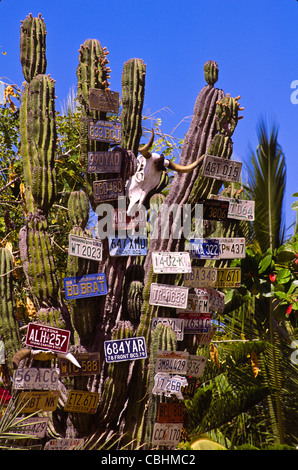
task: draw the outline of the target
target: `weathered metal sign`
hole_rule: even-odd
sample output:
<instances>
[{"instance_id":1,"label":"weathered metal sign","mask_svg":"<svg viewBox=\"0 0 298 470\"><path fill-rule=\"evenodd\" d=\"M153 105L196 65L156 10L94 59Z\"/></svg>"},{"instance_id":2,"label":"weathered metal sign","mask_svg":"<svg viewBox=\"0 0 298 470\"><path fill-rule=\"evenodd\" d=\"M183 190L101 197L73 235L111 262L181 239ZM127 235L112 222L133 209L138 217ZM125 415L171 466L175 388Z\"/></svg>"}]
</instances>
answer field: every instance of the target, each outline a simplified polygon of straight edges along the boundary
<instances>
[{"instance_id":1,"label":"weathered metal sign","mask_svg":"<svg viewBox=\"0 0 298 470\"><path fill-rule=\"evenodd\" d=\"M208 286L211 287L216 286L217 270L216 268L208 267L192 267L192 272L184 274L184 285L190 287L204 287Z\"/></svg>"},{"instance_id":2,"label":"weathered metal sign","mask_svg":"<svg viewBox=\"0 0 298 470\"><path fill-rule=\"evenodd\" d=\"M125 237L109 237L109 251L111 256L132 256L147 255L147 237L138 235L128 235Z\"/></svg>"},{"instance_id":3,"label":"weathered metal sign","mask_svg":"<svg viewBox=\"0 0 298 470\"><path fill-rule=\"evenodd\" d=\"M105 295L107 294L107 289L106 278L104 273L94 273L96 274L91 274L66 278L64 280L65 296L67 300L72 299L76 299Z\"/></svg>"},{"instance_id":4,"label":"weathered metal sign","mask_svg":"<svg viewBox=\"0 0 298 470\"><path fill-rule=\"evenodd\" d=\"M70 331L56 328L45 325L33 323L29 323L27 328L27 332L25 342L26 345L39 348L40 349L47 349L56 352L67 353L68 347L70 336Z\"/></svg>"},{"instance_id":5,"label":"weathered metal sign","mask_svg":"<svg viewBox=\"0 0 298 470\"><path fill-rule=\"evenodd\" d=\"M188 298L187 306L186 309L181 309L177 308L176 311L177 314L183 313L183 314L188 312L191 313L209 313L209 294L206 292L202 292L201 294L193 293L189 293Z\"/></svg>"},{"instance_id":6,"label":"weathered metal sign","mask_svg":"<svg viewBox=\"0 0 298 470\"><path fill-rule=\"evenodd\" d=\"M99 121L88 120L88 139L115 144L121 144L121 123L113 121L103 121L97 120Z\"/></svg>"},{"instance_id":7,"label":"weathered metal sign","mask_svg":"<svg viewBox=\"0 0 298 470\"><path fill-rule=\"evenodd\" d=\"M201 289L195 289L198 295L202 295L207 294L209 297L209 307L210 311L215 312L223 312L225 305L225 294L222 292L215 290L216 289L205 287L207 288Z\"/></svg>"},{"instance_id":8,"label":"weathered metal sign","mask_svg":"<svg viewBox=\"0 0 298 470\"><path fill-rule=\"evenodd\" d=\"M44 390L57 390L58 386L59 373L59 369L55 368L25 368L23 369L19 368L14 371L13 388L18 390L21 389Z\"/></svg>"},{"instance_id":9,"label":"weathered metal sign","mask_svg":"<svg viewBox=\"0 0 298 470\"><path fill-rule=\"evenodd\" d=\"M187 379L188 383L185 387L184 385L181 390L182 392L183 399L188 398L192 398L194 395L196 390L197 380L195 377L188 377Z\"/></svg>"},{"instance_id":10,"label":"weathered metal sign","mask_svg":"<svg viewBox=\"0 0 298 470\"><path fill-rule=\"evenodd\" d=\"M29 435L40 439L45 436L47 426L49 419L48 417L44 418L35 416L37 417L26 418L25 420L21 417L16 417L12 424L12 428L10 432Z\"/></svg>"},{"instance_id":11,"label":"weathered metal sign","mask_svg":"<svg viewBox=\"0 0 298 470\"><path fill-rule=\"evenodd\" d=\"M95 353L75 353L74 356L76 360L77 360L81 367L80 368L68 360L61 358L58 359L58 366L60 370L60 376L75 376L96 375L100 373L100 357L99 353L93 352Z\"/></svg>"},{"instance_id":12,"label":"weathered metal sign","mask_svg":"<svg viewBox=\"0 0 298 470\"><path fill-rule=\"evenodd\" d=\"M87 173L120 173L122 160L122 153L120 149L115 151L106 151L88 152L88 158Z\"/></svg>"},{"instance_id":13,"label":"weathered metal sign","mask_svg":"<svg viewBox=\"0 0 298 470\"><path fill-rule=\"evenodd\" d=\"M153 305L162 306L166 306L174 308L187 308L188 292L188 288L183 286L176 286L163 284L151 283L150 288L150 293L149 304Z\"/></svg>"},{"instance_id":14,"label":"weathered metal sign","mask_svg":"<svg viewBox=\"0 0 298 470\"><path fill-rule=\"evenodd\" d=\"M190 256L191 258L208 259L219 259L219 243L218 239L205 239L199 238L197 239L189 239Z\"/></svg>"},{"instance_id":15,"label":"weathered metal sign","mask_svg":"<svg viewBox=\"0 0 298 470\"><path fill-rule=\"evenodd\" d=\"M213 199L207 199L203 201L203 219L208 220L212 220L223 221L227 219L228 217L229 206L229 202L228 201Z\"/></svg>"},{"instance_id":16,"label":"weathered metal sign","mask_svg":"<svg viewBox=\"0 0 298 470\"><path fill-rule=\"evenodd\" d=\"M157 420L158 423L183 423L184 413L184 405L183 403L175 402L168 402L166 403L160 403L158 407L158 411Z\"/></svg>"},{"instance_id":17,"label":"weathered metal sign","mask_svg":"<svg viewBox=\"0 0 298 470\"><path fill-rule=\"evenodd\" d=\"M183 397L181 388L188 385L187 378L179 375L173 375L166 373L160 372L154 375L154 385L152 390L152 394L159 395L165 394L167 396L176 395L177 398L183 400Z\"/></svg>"},{"instance_id":18,"label":"weathered metal sign","mask_svg":"<svg viewBox=\"0 0 298 470\"><path fill-rule=\"evenodd\" d=\"M212 197L217 197L221 201L228 201L229 203L228 218L240 220L244 220L253 221L255 217L255 201L251 200L241 200L237 198L221 196L212 195Z\"/></svg>"},{"instance_id":19,"label":"weathered metal sign","mask_svg":"<svg viewBox=\"0 0 298 470\"><path fill-rule=\"evenodd\" d=\"M198 344L205 345L209 345L216 330L216 328L212 326L209 332L205 333L200 333L196 335L196 337Z\"/></svg>"},{"instance_id":20,"label":"weathered metal sign","mask_svg":"<svg viewBox=\"0 0 298 470\"><path fill-rule=\"evenodd\" d=\"M96 413L97 408L99 400L99 393L95 392L90 392L78 390L71 390L68 394L66 403L63 409L67 412L71 412L80 413L92 414Z\"/></svg>"},{"instance_id":21,"label":"weathered metal sign","mask_svg":"<svg viewBox=\"0 0 298 470\"><path fill-rule=\"evenodd\" d=\"M56 410L57 405L60 394L59 390L55 391L27 391L21 392L17 399L18 403L18 406L25 406L22 409L22 413L29 413L34 412L39 410L46 411L52 411Z\"/></svg>"},{"instance_id":22,"label":"weathered metal sign","mask_svg":"<svg viewBox=\"0 0 298 470\"><path fill-rule=\"evenodd\" d=\"M207 314L193 313L187 312L189 313L180 313L178 316L184 320L184 333L187 334L192 334L205 333L210 331L211 325L211 313Z\"/></svg>"},{"instance_id":23,"label":"weathered metal sign","mask_svg":"<svg viewBox=\"0 0 298 470\"><path fill-rule=\"evenodd\" d=\"M181 433L183 425L182 423L155 423L154 426L152 436L152 446L177 446L180 441Z\"/></svg>"},{"instance_id":24,"label":"weathered metal sign","mask_svg":"<svg viewBox=\"0 0 298 470\"><path fill-rule=\"evenodd\" d=\"M203 165L202 175L207 177L211 177L218 180L234 182L238 182L241 172L242 166L241 162L234 161L210 155L205 155Z\"/></svg>"},{"instance_id":25,"label":"weathered metal sign","mask_svg":"<svg viewBox=\"0 0 298 470\"><path fill-rule=\"evenodd\" d=\"M83 438L62 438L58 439L52 439L46 443L44 449L47 450L55 450L59 451L64 450L79 450L83 445L85 441Z\"/></svg>"},{"instance_id":26,"label":"weathered metal sign","mask_svg":"<svg viewBox=\"0 0 298 470\"><path fill-rule=\"evenodd\" d=\"M152 261L153 269L154 273L166 273L168 274L173 273L180 273L191 272L191 265L190 256L188 252L152 252Z\"/></svg>"},{"instance_id":27,"label":"weathered metal sign","mask_svg":"<svg viewBox=\"0 0 298 470\"><path fill-rule=\"evenodd\" d=\"M107 201L116 200L124 194L123 189L123 182L121 178L116 178L112 179L95 181L93 183L93 194L95 202L102 202Z\"/></svg>"},{"instance_id":28,"label":"weathered metal sign","mask_svg":"<svg viewBox=\"0 0 298 470\"><path fill-rule=\"evenodd\" d=\"M68 251L69 255L80 257L87 259L98 261L102 261L102 241L98 239L83 237L72 234L69 234L69 246Z\"/></svg>"},{"instance_id":29,"label":"weathered metal sign","mask_svg":"<svg viewBox=\"0 0 298 470\"><path fill-rule=\"evenodd\" d=\"M147 353L145 339L144 337L132 337L134 338L129 338L117 340L110 340L104 342L104 347L106 362L119 362L132 360L143 359L147 358Z\"/></svg>"},{"instance_id":30,"label":"weathered metal sign","mask_svg":"<svg viewBox=\"0 0 298 470\"><path fill-rule=\"evenodd\" d=\"M219 258L222 259L226 259L245 258L246 253L245 250L245 238L220 238L218 239L219 247Z\"/></svg>"},{"instance_id":31,"label":"weathered metal sign","mask_svg":"<svg viewBox=\"0 0 298 470\"><path fill-rule=\"evenodd\" d=\"M89 108L95 110L106 112L110 112L119 113L119 93L109 90L98 89L90 88L89 91Z\"/></svg>"},{"instance_id":32,"label":"weathered metal sign","mask_svg":"<svg viewBox=\"0 0 298 470\"><path fill-rule=\"evenodd\" d=\"M146 211L145 208L135 212L136 213L134 217L128 216L125 209L114 209L113 216L113 228L120 230L131 230L146 227L147 221Z\"/></svg>"},{"instance_id":33,"label":"weathered metal sign","mask_svg":"<svg viewBox=\"0 0 298 470\"><path fill-rule=\"evenodd\" d=\"M170 351L158 350L155 365L155 369L154 369L156 373L161 372L180 374L186 374L187 370L187 364L189 353L185 351Z\"/></svg>"},{"instance_id":34,"label":"weathered metal sign","mask_svg":"<svg viewBox=\"0 0 298 470\"><path fill-rule=\"evenodd\" d=\"M184 337L184 321L183 319L175 318L170 318L154 317L152 320L152 332L160 322L164 325L169 326L170 326L176 334L176 337L178 341L182 341Z\"/></svg>"},{"instance_id":35,"label":"weathered metal sign","mask_svg":"<svg viewBox=\"0 0 298 470\"><path fill-rule=\"evenodd\" d=\"M202 376L206 365L207 363L207 357L203 356L190 355L189 354L187 375L197 378Z\"/></svg>"},{"instance_id":36,"label":"weathered metal sign","mask_svg":"<svg viewBox=\"0 0 298 470\"><path fill-rule=\"evenodd\" d=\"M216 287L222 288L225 287L240 287L241 283L241 269L240 267L236 267L232 268L231 267L227 268L217 268L217 276Z\"/></svg>"}]
</instances>

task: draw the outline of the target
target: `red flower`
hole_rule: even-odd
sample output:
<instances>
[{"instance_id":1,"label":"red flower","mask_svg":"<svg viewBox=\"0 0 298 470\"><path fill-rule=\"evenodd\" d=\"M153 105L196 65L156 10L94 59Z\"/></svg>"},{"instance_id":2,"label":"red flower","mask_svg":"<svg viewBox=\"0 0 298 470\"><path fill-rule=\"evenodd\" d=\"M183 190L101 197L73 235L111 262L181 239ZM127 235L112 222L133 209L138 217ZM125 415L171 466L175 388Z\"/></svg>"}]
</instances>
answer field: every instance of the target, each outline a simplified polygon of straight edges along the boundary
<instances>
[{"instance_id":1,"label":"red flower","mask_svg":"<svg viewBox=\"0 0 298 470\"><path fill-rule=\"evenodd\" d=\"M291 313L292 309L292 304L290 304L287 309L286 314L289 315Z\"/></svg>"},{"instance_id":2,"label":"red flower","mask_svg":"<svg viewBox=\"0 0 298 470\"><path fill-rule=\"evenodd\" d=\"M273 283L276 279L276 274L270 274L269 277L270 281Z\"/></svg>"},{"instance_id":3,"label":"red flower","mask_svg":"<svg viewBox=\"0 0 298 470\"><path fill-rule=\"evenodd\" d=\"M8 391L1 388L0 389L0 404L8 403L8 401L9 401L11 397Z\"/></svg>"}]
</instances>

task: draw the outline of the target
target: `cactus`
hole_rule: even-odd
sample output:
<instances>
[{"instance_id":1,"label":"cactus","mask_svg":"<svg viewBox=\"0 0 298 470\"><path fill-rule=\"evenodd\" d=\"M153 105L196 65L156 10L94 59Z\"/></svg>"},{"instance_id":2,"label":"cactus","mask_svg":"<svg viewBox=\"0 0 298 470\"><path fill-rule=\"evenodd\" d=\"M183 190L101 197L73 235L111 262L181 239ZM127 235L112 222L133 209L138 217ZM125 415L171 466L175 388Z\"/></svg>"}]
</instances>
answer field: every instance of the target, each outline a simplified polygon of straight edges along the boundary
<instances>
[{"instance_id":1,"label":"cactus","mask_svg":"<svg viewBox=\"0 0 298 470\"><path fill-rule=\"evenodd\" d=\"M219 71L217 62L213 61L207 61L204 65L204 76L207 83L208 84L212 86L217 82L218 78L218 73Z\"/></svg>"},{"instance_id":2,"label":"cactus","mask_svg":"<svg viewBox=\"0 0 298 470\"><path fill-rule=\"evenodd\" d=\"M42 19L40 14L36 19L30 13L23 22L22 20L20 39L20 58L24 77L27 82L31 81L33 77L39 74L45 74L47 65L46 54L46 27L43 19Z\"/></svg>"}]
</instances>

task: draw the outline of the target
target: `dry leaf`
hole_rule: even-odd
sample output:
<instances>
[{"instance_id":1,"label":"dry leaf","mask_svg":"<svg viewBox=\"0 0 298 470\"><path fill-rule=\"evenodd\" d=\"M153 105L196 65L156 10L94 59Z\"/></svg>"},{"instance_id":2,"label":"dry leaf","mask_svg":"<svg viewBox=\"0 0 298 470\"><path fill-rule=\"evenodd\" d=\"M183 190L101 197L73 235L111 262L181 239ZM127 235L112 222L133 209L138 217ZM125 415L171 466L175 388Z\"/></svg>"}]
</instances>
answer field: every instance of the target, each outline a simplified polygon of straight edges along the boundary
<instances>
[{"instance_id":1,"label":"dry leaf","mask_svg":"<svg viewBox=\"0 0 298 470\"><path fill-rule=\"evenodd\" d=\"M218 351L214 344L212 342L209 347L210 355L213 362L217 367L219 369L220 366L218 358Z\"/></svg>"},{"instance_id":2,"label":"dry leaf","mask_svg":"<svg viewBox=\"0 0 298 470\"><path fill-rule=\"evenodd\" d=\"M251 356L251 364L254 377L256 377L258 374L260 370L258 365L258 361L257 354L252 349Z\"/></svg>"}]
</instances>

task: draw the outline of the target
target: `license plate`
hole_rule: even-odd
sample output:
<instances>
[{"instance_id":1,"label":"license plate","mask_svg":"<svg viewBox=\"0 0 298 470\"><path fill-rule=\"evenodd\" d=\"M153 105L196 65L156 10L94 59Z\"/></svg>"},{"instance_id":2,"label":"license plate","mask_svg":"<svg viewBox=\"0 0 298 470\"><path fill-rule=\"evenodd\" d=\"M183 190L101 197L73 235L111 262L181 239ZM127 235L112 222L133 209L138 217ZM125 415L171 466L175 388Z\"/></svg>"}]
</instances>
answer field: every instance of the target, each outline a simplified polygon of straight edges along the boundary
<instances>
[{"instance_id":1,"label":"license plate","mask_svg":"<svg viewBox=\"0 0 298 470\"><path fill-rule=\"evenodd\" d=\"M198 378L202 376L206 365L207 363L207 357L203 356L189 355L188 366L187 375L191 376L192 377Z\"/></svg>"},{"instance_id":2,"label":"license plate","mask_svg":"<svg viewBox=\"0 0 298 470\"><path fill-rule=\"evenodd\" d=\"M43 368L23 368L25 369L18 368L14 373L13 388L18 390L21 389L46 390L57 390L58 386L59 373L59 369Z\"/></svg>"},{"instance_id":3,"label":"license plate","mask_svg":"<svg viewBox=\"0 0 298 470\"><path fill-rule=\"evenodd\" d=\"M133 360L144 359L147 357L147 353L145 339L144 337L136 337L134 338L130 338L118 340L110 340L104 342L104 347L106 362L119 362Z\"/></svg>"},{"instance_id":4,"label":"license plate","mask_svg":"<svg viewBox=\"0 0 298 470\"><path fill-rule=\"evenodd\" d=\"M153 332L157 325L161 323L162 324L166 326L170 326L176 334L176 337L178 341L182 341L184 337L184 322L182 319L174 318L168 318L154 317L152 320L152 330Z\"/></svg>"},{"instance_id":5,"label":"license plate","mask_svg":"<svg viewBox=\"0 0 298 470\"><path fill-rule=\"evenodd\" d=\"M96 240L91 238L77 236L69 233L69 246L68 251L69 255L75 256L97 261L102 261L102 243L100 240Z\"/></svg>"},{"instance_id":6,"label":"license plate","mask_svg":"<svg viewBox=\"0 0 298 470\"><path fill-rule=\"evenodd\" d=\"M188 292L188 288L183 286L176 286L163 284L151 283L150 289L150 293L149 304L154 305L161 306L165 306L175 308L187 308Z\"/></svg>"},{"instance_id":7,"label":"license plate","mask_svg":"<svg viewBox=\"0 0 298 470\"><path fill-rule=\"evenodd\" d=\"M92 140L116 144L121 144L121 122L111 121L98 121L88 120L88 138Z\"/></svg>"},{"instance_id":8,"label":"license plate","mask_svg":"<svg viewBox=\"0 0 298 470\"><path fill-rule=\"evenodd\" d=\"M121 169L122 158L122 154L120 150L118 151L108 151L88 152L88 160L87 173L120 173Z\"/></svg>"},{"instance_id":9,"label":"license plate","mask_svg":"<svg viewBox=\"0 0 298 470\"><path fill-rule=\"evenodd\" d=\"M216 330L216 328L215 327L211 327L210 331L206 333L198 333L196 337L198 344L202 345L206 345L210 344L211 341Z\"/></svg>"},{"instance_id":10,"label":"license plate","mask_svg":"<svg viewBox=\"0 0 298 470\"><path fill-rule=\"evenodd\" d=\"M147 254L147 237L138 235L130 235L132 236L120 237L109 237L109 251L111 256L142 256Z\"/></svg>"},{"instance_id":11,"label":"license plate","mask_svg":"<svg viewBox=\"0 0 298 470\"><path fill-rule=\"evenodd\" d=\"M109 90L90 88L89 91L89 108L92 109L105 112L113 112L118 114L119 110L119 93Z\"/></svg>"},{"instance_id":12,"label":"license plate","mask_svg":"<svg viewBox=\"0 0 298 470\"><path fill-rule=\"evenodd\" d=\"M67 353L70 336L70 331L44 325L32 323L29 323L28 325L26 337L25 344L29 346L36 347L40 349L47 349L56 352Z\"/></svg>"},{"instance_id":13,"label":"license plate","mask_svg":"<svg viewBox=\"0 0 298 470\"><path fill-rule=\"evenodd\" d=\"M125 209L115 209L113 213L113 227L117 230L133 230L138 228L142 228L146 227L147 221L146 210L144 208L137 211L134 217L128 216Z\"/></svg>"},{"instance_id":14,"label":"license plate","mask_svg":"<svg viewBox=\"0 0 298 470\"><path fill-rule=\"evenodd\" d=\"M65 296L67 300L73 299L77 299L96 296L107 295L107 289L106 278L104 273L94 273L96 274L91 274L79 276L68 278L64 278Z\"/></svg>"},{"instance_id":15,"label":"license plate","mask_svg":"<svg viewBox=\"0 0 298 470\"><path fill-rule=\"evenodd\" d=\"M251 200L241 200L234 198L228 198L223 196L219 196L219 200L228 201L229 203L228 218L240 220L244 220L253 221L255 218L255 201Z\"/></svg>"},{"instance_id":16,"label":"license plate","mask_svg":"<svg viewBox=\"0 0 298 470\"><path fill-rule=\"evenodd\" d=\"M241 172L242 166L241 162L234 161L210 155L206 155L204 159L202 175L205 176L224 181L238 182Z\"/></svg>"},{"instance_id":17,"label":"license plate","mask_svg":"<svg viewBox=\"0 0 298 470\"><path fill-rule=\"evenodd\" d=\"M52 439L48 441L45 445L44 449L47 450L76 450L80 449L83 445L85 441L83 438L61 438L59 439Z\"/></svg>"},{"instance_id":18,"label":"license plate","mask_svg":"<svg viewBox=\"0 0 298 470\"><path fill-rule=\"evenodd\" d=\"M152 252L152 259L153 269L154 273L166 273L168 274L173 273L182 273L191 272L191 265L190 256L188 252Z\"/></svg>"},{"instance_id":19,"label":"license plate","mask_svg":"<svg viewBox=\"0 0 298 470\"><path fill-rule=\"evenodd\" d=\"M182 423L169 423L165 424L161 423L155 423L154 425L152 437L152 445L163 446L175 446L179 444L183 425Z\"/></svg>"},{"instance_id":20,"label":"license plate","mask_svg":"<svg viewBox=\"0 0 298 470\"><path fill-rule=\"evenodd\" d=\"M60 395L60 391L26 391L19 394L18 399L18 406L25 406L22 409L22 413L29 413L34 412L39 410L44 411L55 411L57 407L58 401Z\"/></svg>"},{"instance_id":21,"label":"license plate","mask_svg":"<svg viewBox=\"0 0 298 470\"><path fill-rule=\"evenodd\" d=\"M205 292L209 297L209 305L210 311L222 313L224 309L225 305L225 294L212 288L205 288L204 290L198 289L196 290L199 295L203 295Z\"/></svg>"},{"instance_id":22,"label":"license plate","mask_svg":"<svg viewBox=\"0 0 298 470\"><path fill-rule=\"evenodd\" d=\"M190 255L191 258L206 259L219 259L219 243L218 239L189 239Z\"/></svg>"},{"instance_id":23,"label":"license plate","mask_svg":"<svg viewBox=\"0 0 298 470\"><path fill-rule=\"evenodd\" d=\"M155 373L162 372L184 374L186 374L187 370L187 364L189 353L185 351L162 351L158 350L155 365Z\"/></svg>"},{"instance_id":24,"label":"license plate","mask_svg":"<svg viewBox=\"0 0 298 470\"><path fill-rule=\"evenodd\" d=\"M10 430L10 432L29 435L40 439L44 437L46 432L47 425L50 418L37 417L26 418L25 422L23 417L19 417L15 419L12 424L13 427Z\"/></svg>"},{"instance_id":25,"label":"license plate","mask_svg":"<svg viewBox=\"0 0 298 470\"><path fill-rule=\"evenodd\" d=\"M169 396L174 395L179 399L184 400L181 388L187 386L188 382L186 378L182 376L176 375L172 375L165 373L160 372L160 373L155 374L154 379L154 385L152 391L153 394L160 395L165 394L165 396Z\"/></svg>"},{"instance_id":26,"label":"license plate","mask_svg":"<svg viewBox=\"0 0 298 470\"><path fill-rule=\"evenodd\" d=\"M183 319L184 319L184 333L186 334L190 334L205 333L209 331L211 327L211 314L186 313L182 313L178 316Z\"/></svg>"},{"instance_id":27,"label":"license plate","mask_svg":"<svg viewBox=\"0 0 298 470\"><path fill-rule=\"evenodd\" d=\"M245 252L245 238L220 238L218 239L219 243L219 252L220 254L219 258L222 259L230 259L245 258L246 253Z\"/></svg>"},{"instance_id":28,"label":"license plate","mask_svg":"<svg viewBox=\"0 0 298 470\"><path fill-rule=\"evenodd\" d=\"M188 297L188 301L186 309L179 309L179 307L176 311L177 314L184 313L209 313L209 294L206 292L201 291L204 293L199 294L189 293Z\"/></svg>"},{"instance_id":29,"label":"license plate","mask_svg":"<svg viewBox=\"0 0 298 470\"><path fill-rule=\"evenodd\" d=\"M188 383L186 386L182 387L182 394L184 399L187 398L192 398L194 395L196 390L197 380L195 377L188 377Z\"/></svg>"},{"instance_id":30,"label":"license plate","mask_svg":"<svg viewBox=\"0 0 298 470\"><path fill-rule=\"evenodd\" d=\"M192 267L192 272L184 274L184 285L190 287L203 287L207 286L212 287L216 285L217 272L217 268L205 267Z\"/></svg>"},{"instance_id":31,"label":"license plate","mask_svg":"<svg viewBox=\"0 0 298 470\"><path fill-rule=\"evenodd\" d=\"M75 376L96 375L100 373L100 358L99 353L75 353L74 356L76 360L77 360L81 367L80 368L71 362L62 358L58 358L58 366L60 370L60 376Z\"/></svg>"},{"instance_id":32,"label":"license plate","mask_svg":"<svg viewBox=\"0 0 298 470\"><path fill-rule=\"evenodd\" d=\"M123 182L121 178L116 178L112 179L95 181L93 183L93 190L94 202L102 202L106 201L117 200L121 196L123 196Z\"/></svg>"},{"instance_id":33,"label":"license plate","mask_svg":"<svg viewBox=\"0 0 298 470\"><path fill-rule=\"evenodd\" d=\"M158 411L157 422L160 423L183 423L184 417L184 405L183 403L173 402L168 402L166 403L160 403L158 407Z\"/></svg>"},{"instance_id":34,"label":"license plate","mask_svg":"<svg viewBox=\"0 0 298 470\"><path fill-rule=\"evenodd\" d=\"M96 412L99 400L99 393L95 392L90 392L78 390L71 390L68 394L66 403L64 407L64 411L69 412L82 413L93 414Z\"/></svg>"},{"instance_id":35,"label":"license plate","mask_svg":"<svg viewBox=\"0 0 298 470\"><path fill-rule=\"evenodd\" d=\"M237 268L218 268L217 271L217 277L216 286L220 288L227 287L240 287L241 283L241 268L239 267Z\"/></svg>"},{"instance_id":36,"label":"license plate","mask_svg":"<svg viewBox=\"0 0 298 470\"><path fill-rule=\"evenodd\" d=\"M229 202L224 200L211 199L207 199L203 201L203 219L206 220L213 220L222 221L227 219L228 217L229 206Z\"/></svg>"}]
</instances>

